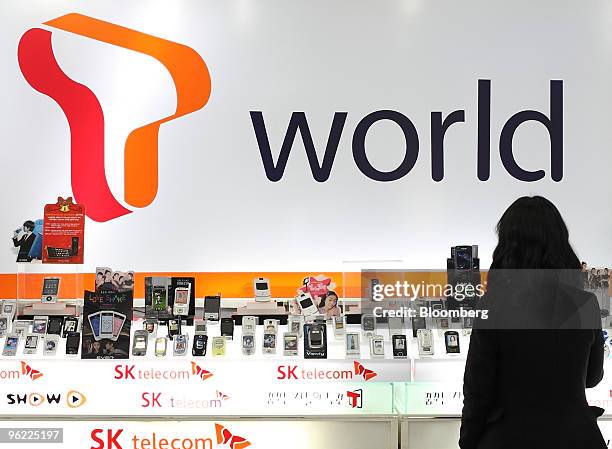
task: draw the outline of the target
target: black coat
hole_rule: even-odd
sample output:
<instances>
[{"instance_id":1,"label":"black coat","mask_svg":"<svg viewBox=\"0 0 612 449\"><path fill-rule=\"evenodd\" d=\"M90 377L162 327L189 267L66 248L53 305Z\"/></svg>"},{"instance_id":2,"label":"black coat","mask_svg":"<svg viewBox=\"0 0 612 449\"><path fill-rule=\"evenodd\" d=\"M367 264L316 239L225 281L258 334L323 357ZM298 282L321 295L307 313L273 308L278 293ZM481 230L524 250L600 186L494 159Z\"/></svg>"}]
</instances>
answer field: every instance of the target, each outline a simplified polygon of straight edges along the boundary
<instances>
[{"instance_id":1,"label":"black coat","mask_svg":"<svg viewBox=\"0 0 612 449\"><path fill-rule=\"evenodd\" d=\"M29 262L33 259L28 255L34 243L36 236L33 232L28 236L23 235L18 241L14 236L13 239L13 243L15 247L19 247L19 252L17 258L17 262Z\"/></svg>"},{"instance_id":2,"label":"black coat","mask_svg":"<svg viewBox=\"0 0 612 449\"><path fill-rule=\"evenodd\" d=\"M462 449L540 449L545 448L566 449L605 449L606 445L597 424L596 418L603 413L603 409L588 406L584 389L597 385L603 377L603 337L600 327L599 308L595 296L573 288L556 284L538 288L519 282L508 281L499 294L494 292L484 296L480 306L489 310L489 319L485 325L476 325L472 333L464 376L464 403L459 444Z\"/></svg>"}]
</instances>

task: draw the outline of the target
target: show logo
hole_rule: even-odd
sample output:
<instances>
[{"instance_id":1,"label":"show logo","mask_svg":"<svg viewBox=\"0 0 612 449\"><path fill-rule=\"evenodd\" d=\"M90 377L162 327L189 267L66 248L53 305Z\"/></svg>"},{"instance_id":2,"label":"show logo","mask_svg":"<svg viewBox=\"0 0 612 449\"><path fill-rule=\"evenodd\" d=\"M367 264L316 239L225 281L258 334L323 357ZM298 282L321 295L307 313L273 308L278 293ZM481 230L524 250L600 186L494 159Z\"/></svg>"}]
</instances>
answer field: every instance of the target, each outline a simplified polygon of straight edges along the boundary
<instances>
[{"instance_id":1,"label":"show logo","mask_svg":"<svg viewBox=\"0 0 612 449\"><path fill-rule=\"evenodd\" d=\"M25 406L38 407L47 404L50 406L60 406L64 404L69 408L78 408L86 403L86 396L82 393L75 390L71 390L65 393L42 393L38 392L26 393L10 393L6 394L6 400L8 405L13 406Z\"/></svg>"},{"instance_id":2,"label":"show logo","mask_svg":"<svg viewBox=\"0 0 612 449\"><path fill-rule=\"evenodd\" d=\"M104 138L105 120L101 105L95 94L86 86L72 79L63 72L54 54L52 44L52 32L60 30L153 57L167 69L173 80L177 97L175 112L131 131L125 143L124 154L124 200L128 205L140 208L150 205L156 197L158 189L158 137L160 125L203 108L211 95L211 80L207 66L199 54L191 48L184 45L77 13L72 13L47 21L43 25L52 29L33 28L23 33L18 48L18 61L23 76L34 89L54 100L65 114L70 129L71 151L71 180L73 195L78 203L86 205L86 215L96 222L104 222L133 212L120 204L111 191L105 174L105 147Z\"/></svg>"}]
</instances>

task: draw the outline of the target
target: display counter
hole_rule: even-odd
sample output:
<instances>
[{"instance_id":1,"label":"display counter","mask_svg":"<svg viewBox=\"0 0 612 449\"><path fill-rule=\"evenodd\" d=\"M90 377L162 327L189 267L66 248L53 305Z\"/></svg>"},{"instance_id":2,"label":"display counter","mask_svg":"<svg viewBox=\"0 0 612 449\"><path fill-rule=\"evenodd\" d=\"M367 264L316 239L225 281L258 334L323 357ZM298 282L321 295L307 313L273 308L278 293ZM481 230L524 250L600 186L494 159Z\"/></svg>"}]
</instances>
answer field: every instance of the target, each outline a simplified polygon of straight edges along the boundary
<instances>
[{"instance_id":1,"label":"display counter","mask_svg":"<svg viewBox=\"0 0 612 449\"><path fill-rule=\"evenodd\" d=\"M170 318L155 320L154 330L146 330L155 301L131 297L130 314L113 307L100 310L110 314L111 329L103 331L103 316L90 307L100 298L87 292L84 299L78 297L83 285L79 271L73 272L69 284L76 299L64 298L52 304L21 297L16 302L10 335L16 331L18 322L25 325L13 355L3 354L0 358L0 418L5 424L0 431L0 442L15 442L15 438L61 441L67 447L86 440L92 448L115 447L151 448L198 447L301 447L446 449L456 448L463 400L462 381L471 331L464 321L448 321L442 329L436 319L426 318L420 325L429 330L431 341L421 342L414 322L406 318L398 329L390 321L378 320L370 330L365 323L360 298L342 298L343 312L348 313L340 332L333 317L301 319L295 353L287 354L282 337L295 331L287 317L292 307L285 299L262 304L250 298L220 298L216 319L206 320L206 354L194 354L197 318L208 314L204 298L194 297L191 319L183 319L177 333L186 336L187 345L182 353L176 351L177 336L170 336ZM606 359L606 374L599 386L586 392L590 403L606 409L600 423L606 435L610 433L612 360ZM68 348L65 334L52 340L50 322L52 316L77 316L82 337L75 351ZM320 358L306 358L306 323L317 323L325 329L325 354ZM37 334L42 342L32 350L27 351L28 336L36 335L36 319L40 314L49 318L44 332ZM32 268L17 278L18 293L31 297ZM266 353L264 319L274 318L275 346ZM124 352L106 356L105 344L117 343L125 329ZM250 347L245 347L245 317L260 313L249 333ZM145 335L144 355L135 355L136 334ZM222 329L222 316L233 322L230 334ZM405 345L398 350L394 340L397 335L405 336ZM217 353L212 343L223 336L223 350ZM53 352L45 351L46 340L57 342ZM349 348L348 334L357 336L356 346ZM22 442L20 447L36 447L40 441ZM453 348L449 347L449 333L456 336ZM381 339L375 353L373 342L374 335ZM159 353L159 339L164 340L164 351ZM0 345L5 348L8 337L1 337Z\"/></svg>"}]
</instances>

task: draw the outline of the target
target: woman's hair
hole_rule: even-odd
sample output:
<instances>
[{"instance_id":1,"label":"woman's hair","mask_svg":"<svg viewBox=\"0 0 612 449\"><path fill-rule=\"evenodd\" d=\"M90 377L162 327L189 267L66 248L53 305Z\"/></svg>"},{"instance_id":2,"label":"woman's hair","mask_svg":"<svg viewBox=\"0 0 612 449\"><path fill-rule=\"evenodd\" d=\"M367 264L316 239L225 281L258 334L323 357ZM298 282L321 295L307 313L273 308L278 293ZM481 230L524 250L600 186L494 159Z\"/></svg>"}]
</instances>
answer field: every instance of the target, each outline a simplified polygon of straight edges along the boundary
<instances>
[{"instance_id":1,"label":"woman's hair","mask_svg":"<svg viewBox=\"0 0 612 449\"><path fill-rule=\"evenodd\" d=\"M569 243L569 233L566 225L558 210L552 202L540 196L522 197L518 199L506 210L497 224L498 244L494 251L491 269L581 269L580 261Z\"/></svg>"}]
</instances>

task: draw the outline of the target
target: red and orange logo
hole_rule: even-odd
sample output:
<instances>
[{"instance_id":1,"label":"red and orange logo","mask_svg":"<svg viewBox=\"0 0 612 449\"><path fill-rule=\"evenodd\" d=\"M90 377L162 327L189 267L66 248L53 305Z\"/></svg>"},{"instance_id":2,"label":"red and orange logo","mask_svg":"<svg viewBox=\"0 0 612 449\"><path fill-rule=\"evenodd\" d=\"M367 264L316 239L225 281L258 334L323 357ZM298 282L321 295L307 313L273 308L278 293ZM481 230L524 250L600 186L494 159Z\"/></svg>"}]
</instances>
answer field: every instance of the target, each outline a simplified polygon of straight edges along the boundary
<instances>
[{"instance_id":1,"label":"red and orange logo","mask_svg":"<svg viewBox=\"0 0 612 449\"><path fill-rule=\"evenodd\" d=\"M125 202L134 207L144 207L150 205L156 197L158 188L158 135L161 124L202 109L209 99L211 91L211 81L208 69L203 59L190 47L107 22L76 13L72 13L47 21L44 25L151 56L162 64L172 77L177 97L176 111L172 114L133 130L128 136L125 144L124 195ZM55 58L51 43L52 32L41 28L33 28L24 33L18 45L18 59L21 71L28 83L36 90L50 97L60 106L67 118L71 135L71 181L73 194L77 202L85 205L89 217L95 221L103 222L131 213L112 194L107 181L104 165L104 115L98 98L88 87L71 79L63 72Z\"/></svg>"},{"instance_id":2,"label":"red and orange logo","mask_svg":"<svg viewBox=\"0 0 612 449\"><path fill-rule=\"evenodd\" d=\"M193 375L200 378L200 379L204 381L213 376L213 373L200 367L197 363L193 362L191 362L192 370L192 375Z\"/></svg>"},{"instance_id":3,"label":"red and orange logo","mask_svg":"<svg viewBox=\"0 0 612 449\"><path fill-rule=\"evenodd\" d=\"M30 377L31 380L35 380L43 376L43 373L31 367L27 362L21 361L21 374Z\"/></svg>"},{"instance_id":4,"label":"red and orange logo","mask_svg":"<svg viewBox=\"0 0 612 449\"><path fill-rule=\"evenodd\" d=\"M367 381L377 376L376 372L367 368L359 362L358 361L354 361L354 371L355 375L359 375L363 377L365 381Z\"/></svg>"},{"instance_id":5,"label":"red and orange logo","mask_svg":"<svg viewBox=\"0 0 612 449\"><path fill-rule=\"evenodd\" d=\"M238 436L233 434L224 426L220 424L215 423L215 427L216 433L217 444L227 445L230 449L243 449L251 445L249 441L243 437Z\"/></svg>"}]
</instances>

